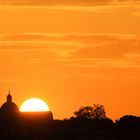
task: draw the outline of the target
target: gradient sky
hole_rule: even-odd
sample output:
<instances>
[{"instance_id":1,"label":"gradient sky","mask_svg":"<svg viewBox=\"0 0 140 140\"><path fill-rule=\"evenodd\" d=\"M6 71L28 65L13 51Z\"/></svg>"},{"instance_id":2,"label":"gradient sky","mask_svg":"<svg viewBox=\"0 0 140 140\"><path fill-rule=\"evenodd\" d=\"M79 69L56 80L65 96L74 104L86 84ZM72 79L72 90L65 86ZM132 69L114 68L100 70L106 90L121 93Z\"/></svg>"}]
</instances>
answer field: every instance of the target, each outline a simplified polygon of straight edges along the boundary
<instances>
[{"instance_id":1,"label":"gradient sky","mask_svg":"<svg viewBox=\"0 0 140 140\"><path fill-rule=\"evenodd\" d=\"M8 90L11 90L14 102L19 106L27 99L33 97L37 97L42 99L47 102L56 119L60 119L67 118L73 115L73 112L83 105L90 105L99 103L104 105L107 113L107 116L113 119L117 119L123 115L130 114L140 116L140 60L140 0L57 0L1 0L0 3L0 104L2 104L5 100Z\"/></svg>"}]
</instances>

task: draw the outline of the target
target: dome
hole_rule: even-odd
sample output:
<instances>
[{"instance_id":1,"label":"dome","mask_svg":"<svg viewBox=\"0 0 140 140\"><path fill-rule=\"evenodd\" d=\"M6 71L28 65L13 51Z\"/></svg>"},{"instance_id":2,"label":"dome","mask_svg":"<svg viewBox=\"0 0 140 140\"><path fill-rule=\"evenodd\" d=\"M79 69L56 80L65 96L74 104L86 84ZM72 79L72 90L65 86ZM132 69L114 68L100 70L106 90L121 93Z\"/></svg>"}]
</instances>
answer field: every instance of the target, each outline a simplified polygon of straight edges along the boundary
<instances>
[{"instance_id":1,"label":"dome","mask_svg":"<svg viewBox=\"0 0 140 140\"><path fill-rule=\"evenodd\" d=\"M4 113L15 113L19 111L19 109L17 105L13 102L12 101L12 95L11 97L10 92L7 97L7 101L1 106L1 112Z\"/></svg>"},{"instance_id":2,"label":"dome","mask_svg":"<svg viewBox=\"0 0 140 140\"><path fill-rule=\"evenodd\" d=\"M1 111L4 112L17 112L19 110L17 105L15 103L11 102L8 102L4 103L1 107Z\"/></svg>"}]
</instances>

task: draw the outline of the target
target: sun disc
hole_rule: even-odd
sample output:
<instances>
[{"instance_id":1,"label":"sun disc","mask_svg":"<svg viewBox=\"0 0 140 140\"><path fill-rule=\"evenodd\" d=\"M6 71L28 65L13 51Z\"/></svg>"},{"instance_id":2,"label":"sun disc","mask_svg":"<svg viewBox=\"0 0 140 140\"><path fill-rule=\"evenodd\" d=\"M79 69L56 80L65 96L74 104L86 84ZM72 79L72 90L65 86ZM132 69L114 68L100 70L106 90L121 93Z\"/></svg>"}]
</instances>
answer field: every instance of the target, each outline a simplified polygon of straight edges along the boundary
<instances>
[{"instance_id":1,"label":"sun disc","mask_svg":"<svg viewBox=\"0 0 140 140\"><path fill-rule=\"evenodd\" d=\"M47 104L42 100L38 98L32 98L30 99L29 99L24 102L23 103L20 108L20 111L23 112L36 112L49 111L49 108Z\"/></svg>"}]
</instances>

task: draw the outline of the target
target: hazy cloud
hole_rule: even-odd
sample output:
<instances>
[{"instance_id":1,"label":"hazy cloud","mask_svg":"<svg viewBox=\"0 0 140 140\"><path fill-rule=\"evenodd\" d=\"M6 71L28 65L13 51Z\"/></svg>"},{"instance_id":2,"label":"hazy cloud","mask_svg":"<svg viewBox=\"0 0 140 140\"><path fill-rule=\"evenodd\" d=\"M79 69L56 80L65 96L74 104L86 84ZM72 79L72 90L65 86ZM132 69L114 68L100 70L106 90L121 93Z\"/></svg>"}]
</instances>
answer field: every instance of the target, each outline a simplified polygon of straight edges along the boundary
<instances>
[{"instance_id":1,"label":"hazy cloud","mask_svg":"<svg viewBox=\"0 0 140 140\"><path fill-rule=\"evenodd\" d=\"M29 33L27 34L21 34L1 35L0 44L0 61L3 62L1 69L1 73L5 73L5 69L9 70L6 74L14 75L13 74L17 69L21 73L32 73L32 69L39 75L57 76L62 77L84 77L98 79L111 79L116 77L120 77L131 78L139 78L140 76L139 69L140 71L140 36L131 34L79 34L74 33L68 34L41 34ZM24 67L24 71L22 70Z\"/></svg>"},{"instance_id":2,"label":"hazy cloud","mask_svg":"<svg viewBox=\"0 0 140 140\"><path fill-rule=\"evenodd\" d=\"M40 58L32 58L34 64L39 62L43 63L45 58L45 60L50 60L64 62L69 62L69 65L72 65L82 67L101 67L105 66L110 67L140 67L140 42L139 35L114 34L21 34L19 35L8 35L1 37L0 44L0 51L17 51L38 52L43 55L38 57Z\"/></svg>"},{"instance_id":3,"label":"hazy cloud","mask_svg":"<svg viewBox=\"0 0 140 140\"><path fill-rule=\"evenodd\" d=\"M0 3L6 5L104 5L112 3L132 3L137 2L138 4L139 0L66 0L68 1L62 0L57 1L59 0L1 0Z\"/></svg>"},{"instance_id":4,"label":"hazy cloud","mask_svg":"<svg viewBox=\"0 0 140 140\"><path fill-rule=\"evenodd\" d=\"M97 0L99 1L95 0L66 0L68 1L61 0L57 1L59 0L47 0L49 1L43 0L38 0L40 1L36 0L11 0L13 1L9 0L4 0L0 2L3 4L7 4L22 5L59 5L64 4L62 5L66 4L70 4L71 5L76 4L80 5L78 4L82 5L89 4L98 4L107 3L113 0Z\"/></svg>"}]
</instances>

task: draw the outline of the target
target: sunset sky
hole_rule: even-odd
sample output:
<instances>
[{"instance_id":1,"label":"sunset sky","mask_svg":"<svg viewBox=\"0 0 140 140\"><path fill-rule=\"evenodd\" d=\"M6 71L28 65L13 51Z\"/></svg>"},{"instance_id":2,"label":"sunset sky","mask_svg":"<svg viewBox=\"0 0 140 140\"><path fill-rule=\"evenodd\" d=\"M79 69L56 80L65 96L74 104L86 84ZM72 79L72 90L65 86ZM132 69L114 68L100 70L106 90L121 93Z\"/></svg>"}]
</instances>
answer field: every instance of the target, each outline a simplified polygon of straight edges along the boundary
<instances>
[{"instance_id":1,"label":"sunset sky","mask_svg":"<svg viewBox=\"0 0 140 140\"><path fill-rule=\"evenodd\" d=\"M0 0L0 105L4 102L9 90L10 90L14 101L19 107L27 98L37 97L46 101L54 115L54 119L59 119L68 118L74 114L72 113L81 106L99 103L104 105L107 113L107 116L113 119L117 119L126 114L131 114L140 116L140 31L140 0Z\"/></svg>"}]
</instances>

